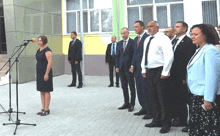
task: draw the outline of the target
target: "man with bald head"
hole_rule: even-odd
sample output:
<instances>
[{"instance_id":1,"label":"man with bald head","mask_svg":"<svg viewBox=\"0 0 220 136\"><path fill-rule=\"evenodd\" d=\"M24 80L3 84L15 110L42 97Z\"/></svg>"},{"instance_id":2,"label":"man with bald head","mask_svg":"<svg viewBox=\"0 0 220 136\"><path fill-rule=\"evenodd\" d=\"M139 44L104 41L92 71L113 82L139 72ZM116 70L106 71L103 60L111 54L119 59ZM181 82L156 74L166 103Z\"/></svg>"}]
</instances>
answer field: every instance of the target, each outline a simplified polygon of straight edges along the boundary
<instances>
[{"instance_id":1,"label":"man with bald head","mask_svg":"<svg viewBox=\"0 0 220 136\"><path fill-rule=\"evenodd\" d=\"M175 37L174 30L175 29L171 27L167 27L164 32L166 36L168 36L171 41L172 42Z\"/></svg>"},{"instance_id":2,"label":"man with bald head","mask_svg":"<svg viewBox=\"0 0 220 136\"><path fill-rule=\"evenodd\" d=\"M120 74L121 83L123 91L124 100L124 104L120 107L117 109L128 109L129 112L131 112L134 110L135 100L135 91L134 78L134 74L129 71L130 67L131 67L132 59L134 52L134 41L130 38L129 37L129 32L128 28L125 27L121 29L121 35L123 40L122 40L118 42L116 60L116 72L119 72ZM128 86L129 84L130 92L130 103L129 101L129 97Z\"/></svg>"},{"instance_id":3,"label":"man with bald head","mask_svg":"<svg viewBox=\"0 0 220 136\"><path fill-rule=\"evenodd\" d=\"M109 65L109 71L110 85L107 87L113 87L114 85L113 75L115 67L116 53L117 53L116 49L117 47L116 36L112 36L111 39L112 43L108 44L107 48L106 53L105 59L106 65ZM116 87L119 87L119 73L116 73Z\"/></svg>"},{"instance_id":4,"label":"man with bald head","mask_svg":"<svg viewBox=\"0 0 220 136\"><path fill-rule=\"evenodd\" d=\"M143 77L146 78L148 87L148 93L152 103L154 114L153 120L150 124L146 124L145 127L163 127L160 129L160 133L165 133L169 132L171 125L171 120L169 116L169 91L168 87L169 83L169 77L170 69L172 65L173 59L174 53L173 55L172 45L169 38L163 34L158 32L159 30L159 25L156 21L152 21L148 23L147 28L149 34L150 32L150 36L146 38L144 44L142 62L141 61L142 73Z\"/></svg>"}]
</instances>

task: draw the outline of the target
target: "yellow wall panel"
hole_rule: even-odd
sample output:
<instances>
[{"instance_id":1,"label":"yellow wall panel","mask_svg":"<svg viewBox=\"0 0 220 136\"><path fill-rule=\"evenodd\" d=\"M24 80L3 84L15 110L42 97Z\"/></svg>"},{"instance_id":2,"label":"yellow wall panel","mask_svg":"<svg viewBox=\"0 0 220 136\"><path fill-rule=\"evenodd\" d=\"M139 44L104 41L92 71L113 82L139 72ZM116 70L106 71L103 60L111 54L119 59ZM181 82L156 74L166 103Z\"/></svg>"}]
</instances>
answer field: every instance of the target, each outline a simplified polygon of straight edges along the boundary
<instances>
[{"instance_id":1,"label":"yellow wall panel","mask_svg":"<svg viewBox=\"0 0 220 136\"><path fill-rule=\"evenodd\" d=\"M95 34L90 34L92 35L84 35L84 51L85 55L89 55L87 54L94 55L104 55L106 51L106 46L102 40L99 35ZM63 53L67 55L68 53L69 41L70 43L71 39L69 35L67 36L63 36ZM78 34L77 38L80 39L80 37Z\"/></svg>"}]
</instances>

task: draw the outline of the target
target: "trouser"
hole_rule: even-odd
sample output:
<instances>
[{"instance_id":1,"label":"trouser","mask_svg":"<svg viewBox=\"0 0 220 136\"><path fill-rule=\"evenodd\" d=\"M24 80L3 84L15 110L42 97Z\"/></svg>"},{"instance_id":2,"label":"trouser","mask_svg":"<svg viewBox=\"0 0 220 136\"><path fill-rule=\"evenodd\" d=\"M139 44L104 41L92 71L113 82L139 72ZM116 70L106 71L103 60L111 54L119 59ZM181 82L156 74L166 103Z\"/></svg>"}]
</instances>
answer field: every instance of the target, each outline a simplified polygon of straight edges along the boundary
<instances>
[{"instance_id":1,"label":"trouser","mask_svg":"<svg viewBox=\"0 0 220 136\"><path fill-rule=\"evenodd\" d=\"M161 75L163 68L164 67L157 67L159 68L147 69L146 77L147 75L148 91L149 95L151 99L152 104L154 113L153 121L157 122L161 122L164 124L171 123L171 121L169 115L169 103L168 94L169 94L168 90L169 83L169 79L161 79Z\"/></svg>"},{"instance_id":2,"label":"trouser","mask_svg":"<svg viewBox=\"0 0 220 136\"><path fill-rule=\"evenodd\" d=\"M120 70L120 75L122 88L123 90L124 100L125 104L129 104L129 99L128 86L129 84L131 98L130 105L134 106L135 104L135 96L136 98L135 92L134 77L133 73L130 73L128 69L127 71L123 66Z\"/></svg>"},{"instance_id":3,"label":"trouser","mask_svg":"<svg viewBox=\"0 0 220 136\"><path fill-rule=\"evenodd\" d=\"M78 75L78 77L79 85L83 85L82 80L82 74L80 66L80 61L78 61L78 64L75 64L75 61L71 61L71 65L72 75L72 84L74 84L75 86L76 82L76 71Z\"/></svg>"},{"instance_id":4,"label":"trouser","mask_svg":"<svg viewBox=\"0 0 220 136\"><path fill-rule=\"evenodd\" d=\"M113 78L114 76L115 62L109 62L109 72L110 84L113 85L114 83L114 82ZM116 73L116 85L119 85L119 73Z\"/></svg>"}]
</instances>

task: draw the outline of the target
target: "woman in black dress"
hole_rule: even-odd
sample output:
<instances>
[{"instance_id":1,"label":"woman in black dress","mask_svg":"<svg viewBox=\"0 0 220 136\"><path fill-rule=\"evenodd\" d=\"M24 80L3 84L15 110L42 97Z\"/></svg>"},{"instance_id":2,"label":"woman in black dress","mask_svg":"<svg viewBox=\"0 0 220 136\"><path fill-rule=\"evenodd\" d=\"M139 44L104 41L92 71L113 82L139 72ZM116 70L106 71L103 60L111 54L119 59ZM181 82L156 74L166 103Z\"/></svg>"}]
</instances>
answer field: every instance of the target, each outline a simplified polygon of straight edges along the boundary
<instances>
[{"instance_id":1,"label":"woman in black dress","mask_svg":"<svg viewBox=\"0 0 220 136\"><path fill-rule=\"evenodd\" d=\"M41 92L41 96L42 110L36 114L38 115L45 116L49 114L50 113L49 106L51 97L50 92L54 91L53 90L53 86L52 77L53 77L52 72L52 67L51 69L52 63L52 52L48 46L46 46L47 42L47 37L45 36L40 36L38 39L38 44L40 48L37 51L36 55L37 63L36 67L37 75L37 90Z\"/></svg>"}]
</instances>

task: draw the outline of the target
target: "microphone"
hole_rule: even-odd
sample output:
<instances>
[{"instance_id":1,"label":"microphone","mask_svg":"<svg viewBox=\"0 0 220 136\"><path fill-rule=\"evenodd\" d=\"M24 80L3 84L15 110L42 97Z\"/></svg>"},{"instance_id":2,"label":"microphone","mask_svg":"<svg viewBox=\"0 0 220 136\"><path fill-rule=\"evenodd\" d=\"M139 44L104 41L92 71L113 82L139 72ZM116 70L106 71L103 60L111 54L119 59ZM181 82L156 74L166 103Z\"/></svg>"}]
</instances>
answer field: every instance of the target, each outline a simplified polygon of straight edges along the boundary
<instances>
[{"instance_id":1,"label":"microphone","mask_svg":"<svg viewBox=\"0 0 220 136\"><path fill-rule=\"evenodd\" d=\"M24 40L23 44L21 45L20 46L20 47L25 46L27 46L29 42L34 42L32 43L36 42L36 39L34 38L31 39L33 40Z\"/></svg>"},{"instance_id":2,"label":"microphone","mask_svg":"<svg viewBox=\"0 0 220 136\"><path fill-rule=\"evenodd\" d=\"M25 40L23 41L34 42L32 43L36 42L36 39L35 38L32 38L32 40Z\"/></svg>"}]
</instances>

